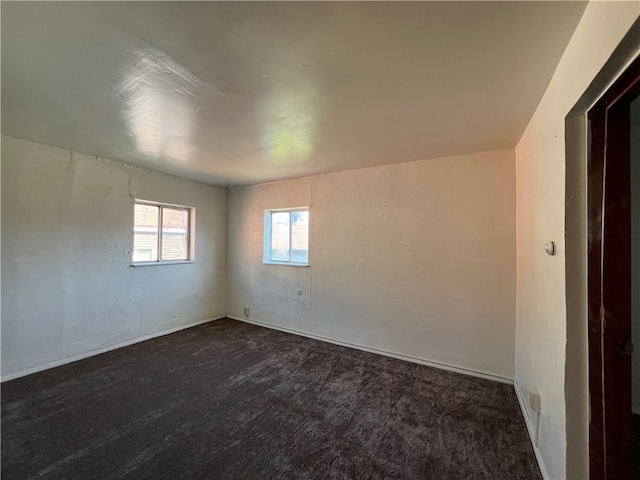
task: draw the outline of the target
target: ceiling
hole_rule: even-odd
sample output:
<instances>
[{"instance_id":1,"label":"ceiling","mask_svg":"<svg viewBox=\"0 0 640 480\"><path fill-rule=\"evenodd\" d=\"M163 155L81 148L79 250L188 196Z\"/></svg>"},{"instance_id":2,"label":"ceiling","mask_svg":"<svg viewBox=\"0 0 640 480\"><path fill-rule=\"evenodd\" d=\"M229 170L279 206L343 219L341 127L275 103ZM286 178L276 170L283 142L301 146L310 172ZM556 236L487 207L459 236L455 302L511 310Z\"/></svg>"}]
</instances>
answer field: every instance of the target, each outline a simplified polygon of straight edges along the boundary
<instances>
[{"instance_id":1,"label":"ceiling","mask_svg":"<svg viewBox=\"0 0 640 480\"><path fill-rule=\"evenodd\" d=\"M115 160L215 185L241 185L327 172L515 146L528 123L585 8L584 2L472 2L1 2L2 134Z\"/></svg>"}]
</instances>

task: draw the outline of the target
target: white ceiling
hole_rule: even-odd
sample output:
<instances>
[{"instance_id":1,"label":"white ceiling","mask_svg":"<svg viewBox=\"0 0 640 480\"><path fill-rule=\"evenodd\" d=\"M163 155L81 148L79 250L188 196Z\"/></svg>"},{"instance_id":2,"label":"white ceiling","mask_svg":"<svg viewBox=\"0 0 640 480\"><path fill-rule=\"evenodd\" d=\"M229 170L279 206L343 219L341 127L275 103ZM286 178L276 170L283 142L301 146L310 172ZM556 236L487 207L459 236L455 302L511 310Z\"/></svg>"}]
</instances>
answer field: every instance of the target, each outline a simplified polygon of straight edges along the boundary
<instances>
[{"instance_id":1,"label":"white ceiling","mask_svg":"<svg viewBox=\"0 0 640 480\"><path fill-rule=\"evenodd\" d=\"M515 146L534 111L585 8L584 2L277 2L2 2L2 132L8 135L120 161L216 185L239 185L326 172Z\"/></svg>"}]
</instances>

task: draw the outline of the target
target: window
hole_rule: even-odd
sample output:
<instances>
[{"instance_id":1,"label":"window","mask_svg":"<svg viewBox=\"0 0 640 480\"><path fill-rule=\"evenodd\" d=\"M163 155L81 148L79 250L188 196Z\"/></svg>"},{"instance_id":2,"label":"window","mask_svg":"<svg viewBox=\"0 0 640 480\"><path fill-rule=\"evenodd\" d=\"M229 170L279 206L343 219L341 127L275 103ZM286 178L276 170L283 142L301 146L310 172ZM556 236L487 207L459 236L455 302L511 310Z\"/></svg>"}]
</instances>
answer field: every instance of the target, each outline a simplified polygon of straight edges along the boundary
<instances>
[{"instance_id":1,"label":"window","mask_svg":"<svg viewBox=\"0 0 640 480\"><path fill-rule=\"evenodd\" d=\"M132 260L135 265L150 265L162 263L176 263L192 261L194 250L192 241L194 221L194 208L162 204L140 200L136 200L134 209L133 246Z\"/></svg>"},{"instance_id":2,"label":"window","mask_svg":"<svg viewBox=\"0 0 640 480\"><path fill-rule=\"evenodd\" d=\"M264 224L264 263L303 266L308 266L309 214L308 208L302 208L271 210L265 211Z\"/></svg>"}]
</instances>

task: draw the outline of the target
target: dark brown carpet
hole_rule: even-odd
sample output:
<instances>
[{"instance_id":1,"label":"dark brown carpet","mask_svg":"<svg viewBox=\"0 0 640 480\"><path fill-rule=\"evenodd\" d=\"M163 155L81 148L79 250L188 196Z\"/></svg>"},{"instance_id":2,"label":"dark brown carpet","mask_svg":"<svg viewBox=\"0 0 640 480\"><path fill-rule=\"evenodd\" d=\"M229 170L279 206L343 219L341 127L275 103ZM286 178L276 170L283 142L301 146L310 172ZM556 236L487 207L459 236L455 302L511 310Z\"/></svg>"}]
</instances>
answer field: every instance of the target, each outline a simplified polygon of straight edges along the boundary
<instances>
[{"instance_id":1,"label":"dark brown carpet","mask_svg":"<svg viewBox=\"0 0 640 480\"><path fill-rule=\"evenodd\" d=\"M39 478L60 479L284 479L293 478L336 479L536 479L541 478L512 386L453 373L224 319L2 384L2 480Z\"/></svg>"}]
</instances>

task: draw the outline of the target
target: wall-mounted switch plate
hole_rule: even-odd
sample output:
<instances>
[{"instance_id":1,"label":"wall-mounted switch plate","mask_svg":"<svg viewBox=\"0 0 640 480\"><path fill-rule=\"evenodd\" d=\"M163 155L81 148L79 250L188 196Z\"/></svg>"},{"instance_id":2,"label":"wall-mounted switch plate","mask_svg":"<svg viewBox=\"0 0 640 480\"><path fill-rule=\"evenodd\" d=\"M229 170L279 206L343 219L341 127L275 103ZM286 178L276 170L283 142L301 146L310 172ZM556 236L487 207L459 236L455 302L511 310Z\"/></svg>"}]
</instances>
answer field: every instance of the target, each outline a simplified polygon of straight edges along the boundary
<instances>
[{"instance_id":1,"label":"wall-mounted switch plate","mask_svg":"<svg viewBox=\"0 0 640 480\"><path fill-rule=\"evenodd\" d=\"M250 315L250 307L245 307L244 310L244 315L247 317L251 316Z\"/></svg>"}]
</instances>

